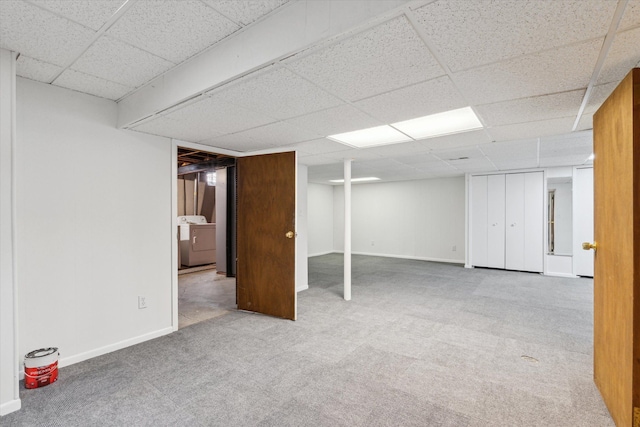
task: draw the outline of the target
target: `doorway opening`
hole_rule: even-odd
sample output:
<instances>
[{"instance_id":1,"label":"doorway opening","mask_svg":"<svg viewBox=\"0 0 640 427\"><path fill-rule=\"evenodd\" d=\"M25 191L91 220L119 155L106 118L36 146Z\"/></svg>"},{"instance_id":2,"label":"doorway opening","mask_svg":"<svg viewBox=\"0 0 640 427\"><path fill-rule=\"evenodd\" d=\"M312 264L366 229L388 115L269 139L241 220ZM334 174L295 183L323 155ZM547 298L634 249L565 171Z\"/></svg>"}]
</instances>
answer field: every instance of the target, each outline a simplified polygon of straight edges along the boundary
<instances>
[{"instance_id":1,"label":"doorway opening","mask_svg":"<svg viewBox=\"0 0 640 427\"><path fill-rule=\"evenodd\" d=\"M235 261L236 243L236 173L235 158L204 151L181 147L177 147L177 225L176 236L177 240L178 286L178 329L217 317L237 308L236 271Z\"/></svg>"}]
</instances>

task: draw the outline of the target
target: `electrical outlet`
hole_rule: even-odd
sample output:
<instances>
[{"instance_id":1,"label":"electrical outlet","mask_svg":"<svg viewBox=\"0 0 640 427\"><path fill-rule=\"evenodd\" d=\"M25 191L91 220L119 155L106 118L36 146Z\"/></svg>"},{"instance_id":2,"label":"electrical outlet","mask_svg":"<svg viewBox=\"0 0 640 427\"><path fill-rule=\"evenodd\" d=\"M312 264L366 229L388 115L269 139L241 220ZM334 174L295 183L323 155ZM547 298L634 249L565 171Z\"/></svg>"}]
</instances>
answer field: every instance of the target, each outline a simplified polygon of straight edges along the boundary
<instances>
[{"instance_id":1,"label":"electrical outlet","mask_svg":"<svg viewBox=\"0 0 640 427\"><path fill-rule=\"evenodd\" d=\"M145 296L138 296L138 307L139 309L143 309L147 307L147 303L146 298Z\"/></svg>"},{"instance_id":2,"label":"electrical outlet","mask_svg":"<svg viewBox=\"0 0 640 427\"><path fill-rule=\"evenodd\" d=\"M457 251L457 246L455 245L452 246L452 251Z\"/></svg>"}]
</instances>

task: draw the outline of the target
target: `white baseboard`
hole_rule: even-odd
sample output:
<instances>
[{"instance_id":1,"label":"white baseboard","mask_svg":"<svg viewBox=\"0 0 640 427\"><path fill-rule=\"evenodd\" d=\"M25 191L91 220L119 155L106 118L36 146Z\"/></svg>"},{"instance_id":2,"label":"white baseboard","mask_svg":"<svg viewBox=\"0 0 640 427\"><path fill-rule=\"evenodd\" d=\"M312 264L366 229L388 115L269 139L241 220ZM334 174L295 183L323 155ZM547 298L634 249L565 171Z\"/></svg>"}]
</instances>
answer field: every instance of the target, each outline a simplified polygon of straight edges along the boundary
<instances>
[{"instance_id":1,"label":"white baseboard","mask_svg":"<svg viewBox=\"0 0 640 427\"><path fill-rule=\"evenodd\" d=\"M547 276L558 277L573 278L577 278L580 277L572 274L562 273L556 273L549 272L545 273L542 273Z\"/></svg>"},{"instance_id":2,"label":"white baseboard","mask_svg":"<svg viewBox=\"0 0 640 427\"><path fill-rule=\"evenodd\" d=\"M471 269L475 267L474 266L470 264L465 264L464 267L465 268Z\"/></svg>"},{"instance_id":3,"label":"white baseboard","mask_svg":"<svg viewBox=\"0 0 640 427\"><path fill-rule=\"evenodd\" d=\"M297 288L296 289L296 293L299 292L306 290L309 288L308 283L307 285Z\"/></svg>"},{"instance_id":4,"label":"white baseboard","mask_svg":"<svg viewBox=\"0 0 640 427\"><path fill-rule=\"evenodd\" d=\"M322 252L313 254L309 254L308 256L309 258L319 256L326 255L334 253L336 253L336 251L325 251L327 252Z\"/></svg>"},{"instance_id":5,"label":"white baseboard","mask_svg":"<svg viewBox=\"0 0 640 427\"><path fill-rule=\"evenodd\" d=\"M58 365L61 368L112 352L163 336L174 332L173 327L168 327L160 330L128 339L79 354L67 357L60 358ZM20 380L24 379L24 371L21 369L20 376Z\"/></svg>"},{"instance_id":6,"label":"white baseboard","mask_svg":"<svg viewBox=\"0 0 640 427\"><path fill-rule=\"evenodd\" d=\"M425 257L419 257L406 255L384 254L377 253L359 252L352 252L352 255L357 255L372 256L393 258L404 259L427 261L446 263L460 264L464 264L465 262L464 260L446 259L441 258ZM334 253L344 253L344 251L334 251Z\"/></svg>"},{"instance_id":7,"label":"white baseboard","mask_svg":"<svg viewBox=\"0 0 640 427\"><path fill-rule=\"evenodd\" d=\"M21 409L21 400L19 399L15 399L4 403L0 405L0 416L3 416Z\"/></svg>"}]
</instances>

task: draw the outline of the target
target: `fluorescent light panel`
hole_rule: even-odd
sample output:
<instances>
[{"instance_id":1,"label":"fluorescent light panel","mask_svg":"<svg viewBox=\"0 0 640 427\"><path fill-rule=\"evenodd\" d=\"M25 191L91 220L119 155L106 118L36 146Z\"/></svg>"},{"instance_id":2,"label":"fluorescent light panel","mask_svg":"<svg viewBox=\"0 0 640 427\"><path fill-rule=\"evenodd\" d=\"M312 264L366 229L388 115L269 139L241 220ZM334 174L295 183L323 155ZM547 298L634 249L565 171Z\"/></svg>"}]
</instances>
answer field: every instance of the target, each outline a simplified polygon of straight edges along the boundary
<instances>
[{"instance_id":1,"label":"fluorescent light panel","mask_svg":"<svg viewBox=\"0 0 640 427\"><path fill-rule=\"evenodd\" d=\"M361 178L357 178L351 179L351 182L358 182L375 181L380 180L380 178L374 177L363 177ZM333 180L330 180L330 182L335 183L344 183L344 179L337 179Z\"/></svg>"},{"instance_id":2,"label":"fluorescent light panel","mask_svg":"<svg viewBox=\"0 0 640 427\"><path fill-rule=\"evenodd\" d=\"M452 134L464 132L482 128L481 123L471 107L467 107L459 109L453 110L391 124L395 128L415 139L423 139Z\"/></svg>"},{"instance_id":3,"label":"fluorescent light panel","mask_svg":"<svg viewBox=\"0 0 640 427\"><path fill-rule=\"evenodd\" d=\"M361 148L404 142L411 141L411 138L395 129L387 125L386 125L328 136L327 138L335 141L355 147Z\"/></svg>"},{"instance_id":4,"label":"fluorescent light panel","mask_svg":"<svg viewBox=\"0 0 640 427\"><path fill-rule=\"evenodd\" d=\"M328 136L327 138L357 148L363 148L411 141L464 132L482 128L482 124L470 106L463 108L430 115L386 125Z\"/></svg>"}]
</instances>

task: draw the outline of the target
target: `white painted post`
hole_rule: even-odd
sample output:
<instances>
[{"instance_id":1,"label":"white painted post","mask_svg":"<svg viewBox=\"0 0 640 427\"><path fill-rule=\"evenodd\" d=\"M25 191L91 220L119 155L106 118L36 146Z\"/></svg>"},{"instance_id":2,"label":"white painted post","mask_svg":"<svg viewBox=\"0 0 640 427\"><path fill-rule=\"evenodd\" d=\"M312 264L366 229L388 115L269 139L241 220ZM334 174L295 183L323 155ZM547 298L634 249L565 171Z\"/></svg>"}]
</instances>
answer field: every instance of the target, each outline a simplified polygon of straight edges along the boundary
<instances>
[{"instance_id":1,"label":"white painted post","mask_svg":"<svg viewBox=\"0 0 640 427\"><path fill-rule=\"evenodd\" d=\"M345 209L344 228L344 298L347 302L351 300L351 165L352 159L344 160L344 205Z\"/></svg>"}]
</instances>

